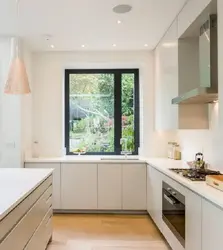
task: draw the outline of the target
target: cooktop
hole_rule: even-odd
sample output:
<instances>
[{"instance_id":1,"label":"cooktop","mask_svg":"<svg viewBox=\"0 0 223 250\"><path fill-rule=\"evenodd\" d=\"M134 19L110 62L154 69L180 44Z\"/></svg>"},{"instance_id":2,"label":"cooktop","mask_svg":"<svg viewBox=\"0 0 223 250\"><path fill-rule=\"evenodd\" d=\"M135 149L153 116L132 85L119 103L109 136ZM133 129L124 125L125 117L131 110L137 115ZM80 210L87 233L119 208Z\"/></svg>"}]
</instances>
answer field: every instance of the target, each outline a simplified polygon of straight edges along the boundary
<instances>
[{"instance_id":1,"label":"cooktop","mask_svg":"<svg viewBox=\"0 0 223 250\"><path fill-rule=\"evenodd\" d=\"M207 169L181 169L171 168L170 170L184 177L193 181L205 181L207 175L220 175L222 174L218 171L211 170Z\"/></svg>"}]
</instances>

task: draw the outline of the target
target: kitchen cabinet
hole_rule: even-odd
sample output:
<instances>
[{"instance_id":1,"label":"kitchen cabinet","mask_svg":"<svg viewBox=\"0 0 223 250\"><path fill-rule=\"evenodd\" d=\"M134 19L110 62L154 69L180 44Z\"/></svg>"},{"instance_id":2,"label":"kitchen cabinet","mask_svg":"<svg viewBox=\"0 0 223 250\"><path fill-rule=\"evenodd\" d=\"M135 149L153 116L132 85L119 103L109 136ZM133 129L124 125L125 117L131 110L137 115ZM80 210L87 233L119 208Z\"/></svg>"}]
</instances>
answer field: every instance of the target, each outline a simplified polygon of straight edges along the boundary
<instances>
[{"instance_id":1,"label":"kitchen cabinet","mask_svg":"<svg viewBox=\"0 0 223 250\"><path fill-rule=\"evenodd\" d=\"M202 199L202 250L222 250L223 224L223 210L216 206L210 202L204 199Z\"/></svg>"},{"instance_id":2,"label":"kitchen cabinet","mask_svg":"<svg viewBox=\"0 0 223 250\"><path fill-rule=\"evenodd\" d=\"M162 226L163 222L162 217L162 174L158 171L152 167L148 165L147 168L147 210L149 214L160 230L162 233Z\"/></svg>"},{"instance_id":3,"label":"kitchen cabinet","mask_svg":"<svg viewBox=\"0 0 223 250\"><path fill-rule=\"evenodd\" d=\"M114 210L118 210L122 209L122 165L120 164L98 164L98 209L104 210L105 209Z\"/></svg>"},{"instance_id":4,"label":"kitchen cabinet","mask_svg":"<svg viewBox=\"0 0 223 250\"><path fill-rule=\"evenodd\" d=\"M156 130L169 130L178 128L178 105L172 105L171 101L174 97L178 96L178 47L177 24L177 20L173 22L173 23L168 31L155 50L155 112L155 126Z\"/></svg>"},{"instance_id":5,"label":"kitchen cabinet","mask_svg":"<svg viewBox=\"0 0 223 250\"><path fill-rule=\"evenodd\" d=\"M53 176L53 209L61 209L61 173L61 168L60 163L25 163L25 168L41 168L43 169L50 168L54 169Z\"/></svg>"},{"instance_id":6,"label":"kitchen cabinet","mask_svg":"<svg viewBox=\"0 0 223 250\"><path fill-rule=\"evenodd\" d=\"M211 1L212 0L189 0L181 11L178 16L178 37L180 38L187 29L196 19L208 5Z\"/></svg>"},{"instance_id":7,"label":"kitchen cabinet","mask_svg":"<svg viewBox=\"0 0 223 250\"><path fill-rule=\"evenodd\" d=\"M186 221L186 236L185 245L186 243L185 249L188 250L203 250L201 243L202 239L201 233L202 233L201 227L202 223L202 212L201 214L202 208L202 198L198 195L187 189L186 190L186 194L185 203L186 209L185 213Z\"/></svg>"},{"instance_id":8,"label":"kitchen cabinet","mask_svg":"<svg viewBox=\"0 0 223 250\"><path fill-rule=\"evenodd\" d=\"M92 210L97 209L97 164L87 164L65 163L61 165L61 205L62 209L67 210Z\"/></svg>"},{"instance_id":9,"label":"kitchen cabinet","mask_svg":"<svg viewBox=\"0 0 223 250\"><path fill-rule=\"evenodd\" d=\"M144 164L123 164L122 167L122 176L123 174L122 181L122 206L123 210L146 210L146 165Z\"/></svg>"}]
</instances>

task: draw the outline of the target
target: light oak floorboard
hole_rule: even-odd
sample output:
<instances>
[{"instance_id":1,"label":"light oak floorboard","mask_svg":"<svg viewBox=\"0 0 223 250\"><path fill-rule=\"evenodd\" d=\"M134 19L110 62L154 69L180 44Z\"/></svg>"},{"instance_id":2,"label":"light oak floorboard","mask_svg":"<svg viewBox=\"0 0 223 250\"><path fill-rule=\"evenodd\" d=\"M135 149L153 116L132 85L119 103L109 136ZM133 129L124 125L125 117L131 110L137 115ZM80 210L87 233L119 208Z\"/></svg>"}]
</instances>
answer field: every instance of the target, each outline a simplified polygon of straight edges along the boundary
<instances>
[{"instance_id":1,"label":"light oak floorboard","mask_svg":"<svg viewBox=\"0 0 223 250\"><path fill-rule=\"evenodd\" d=\"M53 241L46 250L149 250L168 250L170 249L165 241L151 220L148 216L116 215L56 215L53 219L54 230L53 235Z\"/></svg>"}]
</instances>

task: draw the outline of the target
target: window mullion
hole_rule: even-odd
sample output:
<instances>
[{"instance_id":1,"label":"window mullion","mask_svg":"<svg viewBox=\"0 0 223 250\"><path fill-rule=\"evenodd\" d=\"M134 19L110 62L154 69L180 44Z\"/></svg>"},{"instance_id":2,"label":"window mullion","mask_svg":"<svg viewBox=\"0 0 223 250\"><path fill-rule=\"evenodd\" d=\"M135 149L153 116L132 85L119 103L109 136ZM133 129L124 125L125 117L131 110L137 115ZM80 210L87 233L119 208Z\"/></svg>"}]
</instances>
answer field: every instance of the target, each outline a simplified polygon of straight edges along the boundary
<instances>
[{"instance_id":1,"label":"window mullion","mask_svg":"<svg viewBox=\"0 0 223 250\"><path fill-rule=\"evenodd\" d=\"M121 93L121 72L119 71L118 70L115 74L115 89L114 87L115 95L115 105L114 120L115 130L114 128L115 133L114 137L115 153L119 155L120 153L121 155L121 149L120 140L122 136L122 112Z\"/></svg>"}]
</instances>

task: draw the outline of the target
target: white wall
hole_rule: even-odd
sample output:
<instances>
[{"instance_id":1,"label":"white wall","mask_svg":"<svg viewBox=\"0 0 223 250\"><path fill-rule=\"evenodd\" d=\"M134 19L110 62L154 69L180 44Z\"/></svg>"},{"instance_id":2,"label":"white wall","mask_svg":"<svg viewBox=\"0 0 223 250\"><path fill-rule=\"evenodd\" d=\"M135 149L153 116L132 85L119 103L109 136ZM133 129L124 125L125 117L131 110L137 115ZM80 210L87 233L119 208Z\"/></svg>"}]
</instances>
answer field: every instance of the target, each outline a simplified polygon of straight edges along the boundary
<instances>
[{"instance_id":1,"label":"white wall","mask_svg":"<svg viewBox=\"0 0 223 250\"><path fill-rule=\"evenodd\" d=\"M0 64L1 64L0 68L1 72L0 81L0 104L1 108L0 115L1 113L0 122L0 129L1 127L0 136L1 149L0 152L0 167L21 167L21 135L20 131L21 127L21 120L20 116L21 114L20 110L21 106L20 104L21 100L19 96L9 95L4 94L4 88L7 78L11 61L13 55L14 45L12 38L0 38Z\"/></svg>"},{"instance_id":2,"label":"white wall","mask_svg":"<svg viewBox=\"0 0 223 250\"><path fill-rule=\"evenodd\" d=\"M194 160L195 154L195 153L199 152L203 152L206 161L214 168L221 168L218 163L216 157L218 153L218 151L216 147L217 144L216 139L217 139L215 135L220 136L219 129L219 105L220 104L216 103L214 104L210 104L209 107L209 130L178 130L177 133L178 140L181 146L182 152L182 156L183 160L189 161Z\"/></svg>"},{"instance_id":3,"label":"white wall","mask_svg":"<svg viewBox=\"0 0 223 250\"><path fill-rule=\"evenodd\" d=\"M162 156L166 155L166 141L169 133L154 133L154 100L153 95L154 91L153 70L153 53L147 52L77 52L73 53L63 52L57 52L47 53L47 52L34 53L32 58L33 68L33 140L39 141L39 151L41 156L61 156L64 143L63 110L64 68L140 68L140 86L141 140L141 154L149 156Z\"/></svg>"}]
</instances>

